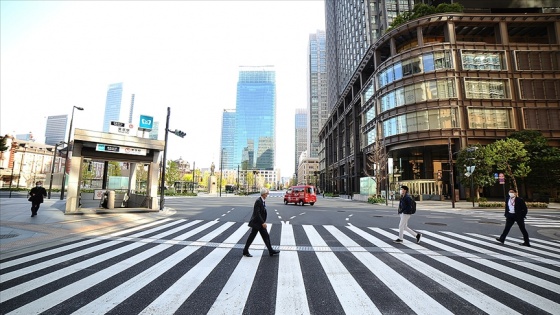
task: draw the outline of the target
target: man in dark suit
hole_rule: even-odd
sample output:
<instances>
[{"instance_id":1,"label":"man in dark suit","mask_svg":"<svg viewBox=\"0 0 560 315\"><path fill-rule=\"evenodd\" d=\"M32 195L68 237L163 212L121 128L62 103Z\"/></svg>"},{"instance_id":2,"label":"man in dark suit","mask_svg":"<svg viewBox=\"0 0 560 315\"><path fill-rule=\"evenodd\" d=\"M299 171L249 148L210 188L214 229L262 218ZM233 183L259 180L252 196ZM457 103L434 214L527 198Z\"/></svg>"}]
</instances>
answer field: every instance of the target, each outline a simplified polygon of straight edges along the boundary
<instances>
[{"instance_id":1,"label":"man in dark suit","mask_svg":"<svg viewBox=\"0 0 560 315\"><path fill-rule=\"evenodd\" d=\"M510 230L514 223L517 223L525 241L519 245L531 247L530 245L528 233L525 227L524 221L528 212L528 209L525 202L522 198L518 197L515 189L509 189L509 197L506 201L505 206L505 210L506 224L502 234L499 238L496 238L496 240L503 244Z\"/></svg>"},{"instance_id":2,"label":"man in dark suit","mask_svg":"<svg viewBox=\"0 0 560 315\"><path fill-rule=\"evenodd\" d=\"M249 252L249 248L257 234L259 232L268 250L270 256L272 256L279 253L279 250L273 250L270 242L270 238L267 229L266 219L267 217L266 205L265 200L269 194L269 190L263 187L260 192L261 196L255 201L252 215L248 225L252 228L252 229L249 235L243 251L243 255L247 257L253 257Z\"/></svg>"},{"instance_id":3,"label":"man in dark suit","mask_svg":"<svg viewBox=\"0 0 560 315\"><path fill-rule=\"evenodd\" d=\"M31 213L32 211L31 217L32 217L36 216L41 203L43 203L44 199L47 195L46 189L42 186L42 182L38 181L37 183L36 181L36 187L32 188L29 193L29 200L32 204L31 209Z\"/></svg>"}]
</instances>

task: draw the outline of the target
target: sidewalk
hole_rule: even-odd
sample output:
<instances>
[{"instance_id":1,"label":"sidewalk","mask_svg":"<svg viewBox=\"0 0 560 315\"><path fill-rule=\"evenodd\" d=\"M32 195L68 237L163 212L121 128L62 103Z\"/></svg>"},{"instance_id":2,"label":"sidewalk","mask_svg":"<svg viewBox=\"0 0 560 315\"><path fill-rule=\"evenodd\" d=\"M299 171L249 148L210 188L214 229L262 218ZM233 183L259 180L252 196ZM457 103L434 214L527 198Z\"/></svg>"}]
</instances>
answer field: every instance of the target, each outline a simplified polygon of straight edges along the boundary
<instances>
[{"instance_id":1,"label":"sidewalk","mask_svg":"<svg viewBox=\"0 0 560 315\"><path fill-rule=\"evenodd\" d=\"M26 252L54 245L60 241L67 241L75 238L94 235L99 235L154 221L155 220L167 217L176 211L167 208L162 211L138 213L140 209L131 209L110 211L106 210L103 214L85 208L81 215L64 215L65 202L57 199L46 199L39 209L37 216L31 218L30 203L26 198L0 198L0 240L1 258L5 258L15 251L19 253Z\"/></svg>"}]
</instances>

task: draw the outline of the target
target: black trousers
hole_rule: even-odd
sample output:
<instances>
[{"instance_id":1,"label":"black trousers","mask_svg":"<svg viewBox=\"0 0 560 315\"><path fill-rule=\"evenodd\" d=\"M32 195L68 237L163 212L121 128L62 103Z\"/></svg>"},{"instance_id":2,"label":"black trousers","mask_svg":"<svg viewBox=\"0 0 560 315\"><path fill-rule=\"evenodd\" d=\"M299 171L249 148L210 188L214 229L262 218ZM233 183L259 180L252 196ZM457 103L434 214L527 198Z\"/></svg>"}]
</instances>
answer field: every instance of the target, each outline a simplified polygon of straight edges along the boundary
<instances>
[{"instance_id":1,"label":"black trousers","mask_svg":"<svg viewBox=\"0 0 560 315\"><path fill-rule=\"evenodd\" d=\"M261 226L260 228L252 228L252 229L249 235L243 251L244 255L245 254L249 252L249 248L258 233L260 233L261 236L269 252L272 252L273 250L270 242L270 238L267 229Z\"/></svg>"},{"instance_id":2,"label":"black trousers","mask_svg":"<svg viewBox=\"0 0 560 315\"><path fill-rule=\"evenodd\" d=\"M37 215L37 213L39 209L41 203L38 202L34 202L33 200L31 208L32 215Z\"/></svg>"},{"instance_id":3,"label":"black trousers","mask_svg":"<svg viewBox=\"0 0 560 315\"><path fill-rule=\"evenodd\" d=\"M506 224L503 232L499 239L503 242L504 242L510 230L514 223L517 223L521 232L523 236L524 240L525 243L529 244L529 238L528 233L525 227L524 220L524 218L519 218L513 215L508 215L506 218Z\"/></svg>"}]
</instances>

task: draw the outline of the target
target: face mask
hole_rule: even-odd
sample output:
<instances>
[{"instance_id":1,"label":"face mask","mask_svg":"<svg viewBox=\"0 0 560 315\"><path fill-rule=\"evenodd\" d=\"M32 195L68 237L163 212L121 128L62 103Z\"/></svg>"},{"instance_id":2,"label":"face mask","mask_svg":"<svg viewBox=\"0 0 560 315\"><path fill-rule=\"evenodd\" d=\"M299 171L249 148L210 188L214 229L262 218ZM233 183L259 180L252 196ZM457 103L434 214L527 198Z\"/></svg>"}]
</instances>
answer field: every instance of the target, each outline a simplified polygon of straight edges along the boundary
<instances>
[{"instance_id":1,"label":"face mask","mask_svg":"<svg viewBox=\"0 0 560 315\"><path fill-rule=\"evenodd\" d=\"M40 187L43 186L39 184L35 186Z\"/></svg>"},{"instance_id":2,"label":"face mask","mask_svg":"<svg viewBox=\"0 0 560 315\"><path fill-rule=\"evenodd\" d=\"M513 198L515 197L515 193L509 193L509 195L512 199Z\"/></svg>"}]
</instances>

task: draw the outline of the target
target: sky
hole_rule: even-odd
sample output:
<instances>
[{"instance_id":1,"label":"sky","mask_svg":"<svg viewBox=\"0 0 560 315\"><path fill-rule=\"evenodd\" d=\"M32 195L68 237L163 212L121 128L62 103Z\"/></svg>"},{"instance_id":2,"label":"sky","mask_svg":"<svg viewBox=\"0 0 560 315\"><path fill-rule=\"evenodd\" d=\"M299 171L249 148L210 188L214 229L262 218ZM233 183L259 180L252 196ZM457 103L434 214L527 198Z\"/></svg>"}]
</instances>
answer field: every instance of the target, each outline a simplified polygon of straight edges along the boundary
<instances>
[{"instance_id":1,"label":"sky","mask_svg":"<svg viewBox=\"0 0 560 315\"><path fill-rule=\"evenodd\" d=\"M276 72L276 165L284 178L294 174L294 118L296 108L306 108L308 103L307 60L309 35L324 28L324 0L248 1L0 1L0 134L23 134L31 132L38 143L43 143L47 116L71 114L73 106L83 107L84 111L74 111L73 128L101 131L108 84L123 82L121 121L127 122L131 94L135 94L133 123L140 114L154 117L163 133L168 106L170 110L170 130L179 129L187 133L183 139L169 133L167 159L171 160L181 158L200 168L209 168L212 162L219 166L222 111L235 108L239 66L274 65Z\"/></svg>"}]
</instances>

